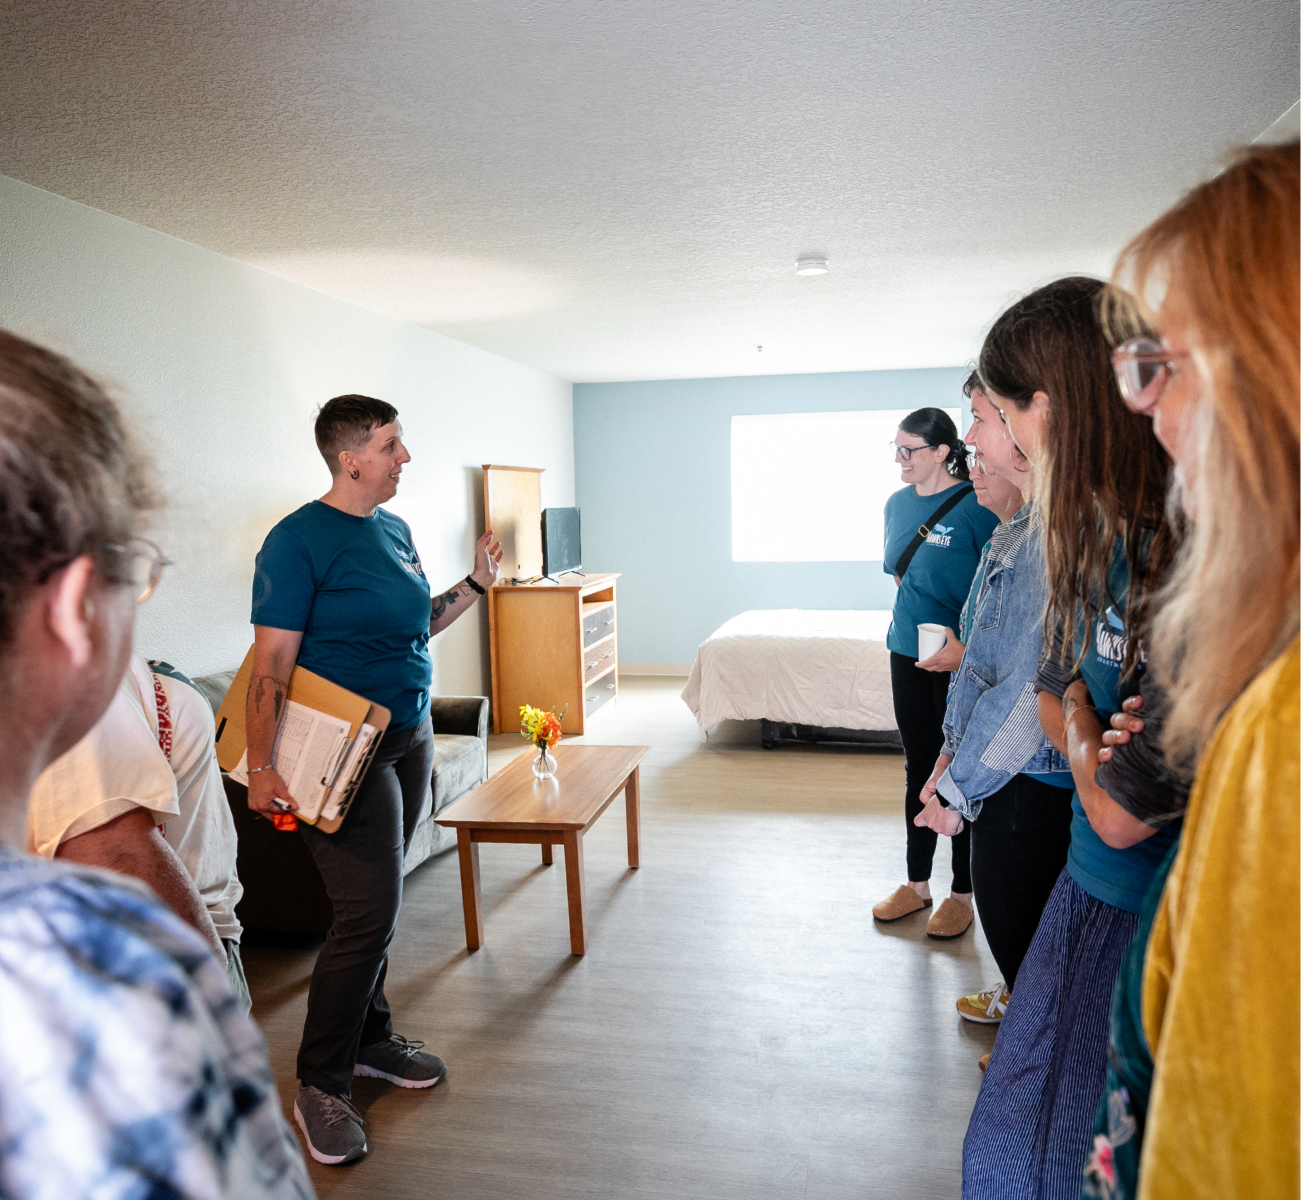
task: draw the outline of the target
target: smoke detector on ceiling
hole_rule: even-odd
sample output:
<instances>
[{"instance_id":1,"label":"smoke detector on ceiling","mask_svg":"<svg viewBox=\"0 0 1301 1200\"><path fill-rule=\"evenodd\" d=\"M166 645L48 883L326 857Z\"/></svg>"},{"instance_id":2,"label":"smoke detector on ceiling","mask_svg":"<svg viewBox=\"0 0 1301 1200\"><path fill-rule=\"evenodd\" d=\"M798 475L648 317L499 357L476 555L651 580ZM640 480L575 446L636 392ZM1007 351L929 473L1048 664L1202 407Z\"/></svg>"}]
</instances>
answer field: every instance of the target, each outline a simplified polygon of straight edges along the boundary
<instances>
[{"instance_id":1,"label":"smoke detector on ceiling","mask_svg":"<svg viewBox=\"0 0 1301 1200\"><path fill-rule=\"evenodd\" d=\"M797 261L795 269L797 275L804 276L814 276L828 273L829 267L828 259L823 256L815 256L811 255L800 257Z\"/></svg>"}]
</instances>

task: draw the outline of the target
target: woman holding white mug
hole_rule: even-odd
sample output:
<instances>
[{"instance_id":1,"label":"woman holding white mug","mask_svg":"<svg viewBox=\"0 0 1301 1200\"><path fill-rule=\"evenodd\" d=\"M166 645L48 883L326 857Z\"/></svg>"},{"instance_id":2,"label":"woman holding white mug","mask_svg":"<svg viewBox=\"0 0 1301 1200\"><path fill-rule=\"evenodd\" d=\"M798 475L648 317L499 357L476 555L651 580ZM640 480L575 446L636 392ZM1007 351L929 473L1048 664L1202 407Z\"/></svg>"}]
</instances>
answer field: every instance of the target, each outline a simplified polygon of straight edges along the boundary
<instances>
[{"instance_id":1,"label":"woman holding white mug","mask_svg":"<svg viewBox=\"0 0 1301 1200\"><path fill-rule=\"evenodd\" d=\"M888 498L885 510L885 568L898 585L888 637L894 710L904 750L906 778L907 881L872 909L877 921L894 921L933 905L929 884L937 834L912 822L922 810L921 791L942 748L948 674L919 669L918 625L933 624L950 631L956 627L983 549L999 519L979 505L969 481L966 452L952 419L940 408L923 408L910 413L900 424L893 447L905 486ZM962 935L973 920L968 836L953 837L951 894L928 922L927 934L938 939ZM963 388L968 396L979 381L973 375Z\"/></svg>"}]
</instances>

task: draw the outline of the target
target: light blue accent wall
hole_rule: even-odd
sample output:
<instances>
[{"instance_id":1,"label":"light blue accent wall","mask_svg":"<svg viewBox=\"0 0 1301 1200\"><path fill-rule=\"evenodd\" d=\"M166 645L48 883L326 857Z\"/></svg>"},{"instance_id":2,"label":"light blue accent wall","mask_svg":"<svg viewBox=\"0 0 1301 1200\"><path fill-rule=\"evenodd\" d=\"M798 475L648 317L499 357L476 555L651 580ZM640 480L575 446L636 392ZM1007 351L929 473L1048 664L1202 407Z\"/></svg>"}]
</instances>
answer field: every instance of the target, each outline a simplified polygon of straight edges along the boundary
<instances>
[{"instance_id":1,"label":"light blue accent wall","mask_svg":"<svg viewBox=\"0 0 1301 1200\"><path fill-rule=\"evenodd\" d=\"M619 572L619 658L628 663L691 663L701 641L726 620L748 609L787 608L840 609L892 607L895 586L880 562L736 563L731 559L730 420L735 415L953 406L965 403L960 390L968 369L953 368L574 385L575 499L582 509L582 545L585 570Z\"/></svg>"}]
</instances>

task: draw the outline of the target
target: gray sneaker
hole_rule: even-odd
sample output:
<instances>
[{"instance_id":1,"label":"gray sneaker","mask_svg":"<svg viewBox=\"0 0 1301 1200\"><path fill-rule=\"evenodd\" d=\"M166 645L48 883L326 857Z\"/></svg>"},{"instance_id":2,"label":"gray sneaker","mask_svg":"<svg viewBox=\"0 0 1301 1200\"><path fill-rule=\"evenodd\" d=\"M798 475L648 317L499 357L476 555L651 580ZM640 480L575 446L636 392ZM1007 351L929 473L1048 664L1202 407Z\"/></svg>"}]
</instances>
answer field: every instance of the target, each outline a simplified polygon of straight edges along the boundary
<instances>
[{"instance_id":1,"label":"gray sneaker","mask_svg":"<svg viewBox=\"0 0 1301 1200\"><path fill-rule=\"evenodd\" d=\"M353 1075L382 1078L401 1087L416 1089L433 1087L445 1077L447 1065L440 1058L422 1051L423 1041L411 1041L394 1033L389 1040L360 1048Z\"/></svg>"},{"instance_id":2,"label":"gray sneaker","mask_svg":"<svg viewBox=\"0 0 1301 1200\"><path fill-rule=\"evenodd\" d=\"M362 1157L368 1151L361 1117L348 1097L328 1094L313 1086L301 1087L294 1106L295 1119L305 1138L311 1155L318 1162L329 1165L339 1165Z\"/></svg>"}]
</instances>

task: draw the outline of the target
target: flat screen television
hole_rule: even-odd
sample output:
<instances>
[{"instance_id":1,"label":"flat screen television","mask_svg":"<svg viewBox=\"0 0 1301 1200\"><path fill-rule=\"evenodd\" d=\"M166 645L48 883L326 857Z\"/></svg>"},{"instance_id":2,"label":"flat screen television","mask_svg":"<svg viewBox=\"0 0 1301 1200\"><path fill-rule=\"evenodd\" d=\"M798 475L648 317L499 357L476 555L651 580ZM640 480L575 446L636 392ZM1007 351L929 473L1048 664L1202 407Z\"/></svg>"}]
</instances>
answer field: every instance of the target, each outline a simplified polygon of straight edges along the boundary
<instances>
[{"instance_id":1,"label":"flat screen television","mask_svg":"<svg viewBox=\"0 0 1301 1200\"><path fill-rule=\"evenodd\" d=\"M581 516L579 507L544 509L542 514L543 574L554 577L564 572L579 570L582 565L580 527Z\"/></svg>"}]
</instances>

